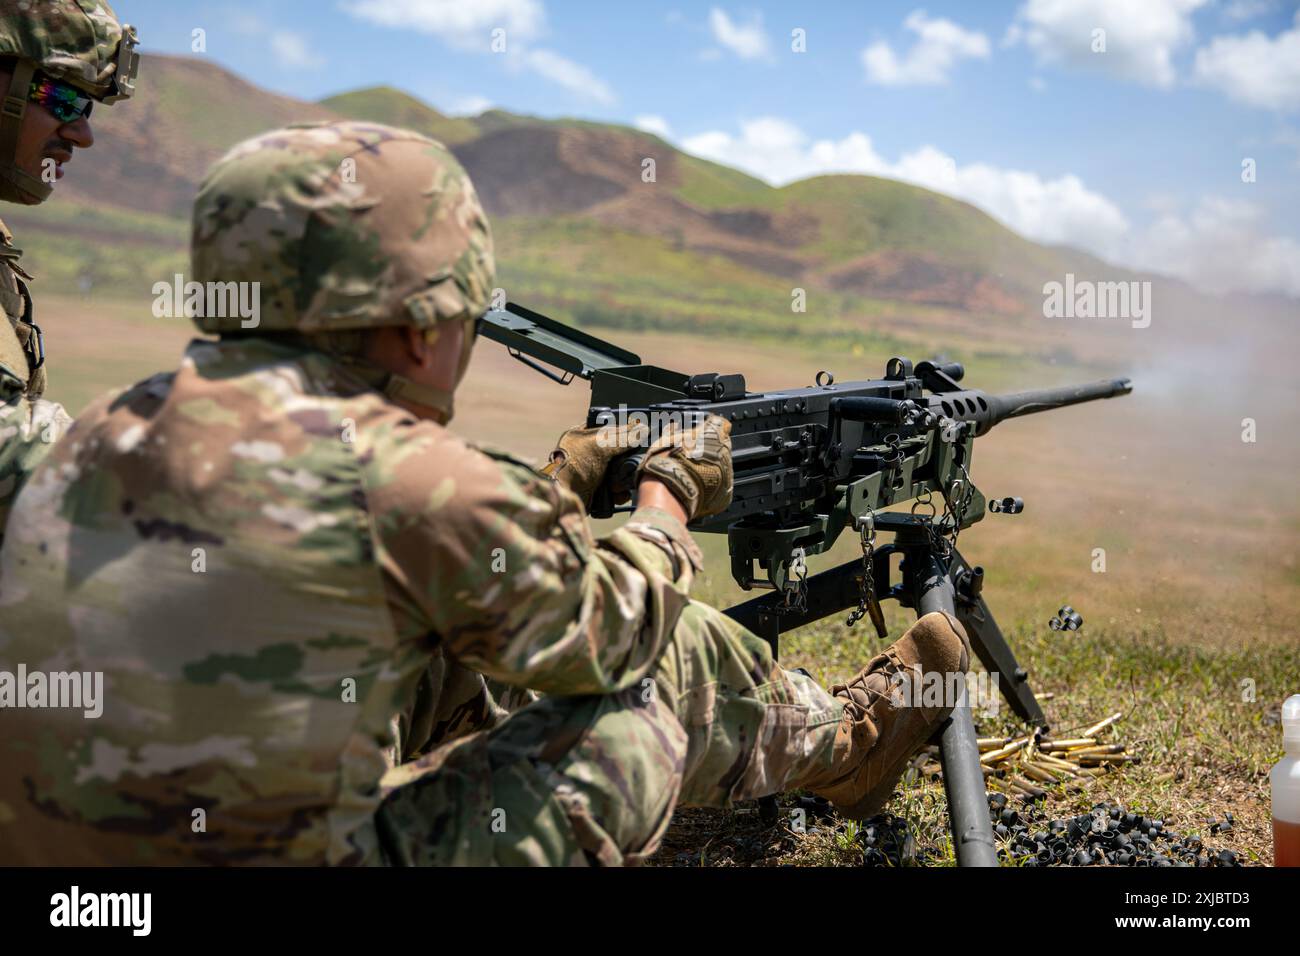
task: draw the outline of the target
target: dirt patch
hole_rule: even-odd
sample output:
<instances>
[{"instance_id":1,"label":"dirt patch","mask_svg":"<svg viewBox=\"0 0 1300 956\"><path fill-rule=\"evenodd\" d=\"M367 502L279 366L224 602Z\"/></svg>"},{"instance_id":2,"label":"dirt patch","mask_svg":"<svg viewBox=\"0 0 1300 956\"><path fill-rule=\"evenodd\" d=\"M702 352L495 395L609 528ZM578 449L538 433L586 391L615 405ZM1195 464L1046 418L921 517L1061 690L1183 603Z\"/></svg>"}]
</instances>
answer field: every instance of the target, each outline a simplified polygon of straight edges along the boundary
<instances>
[{"instance_id":1,"label":"dirt patch","mask_svg":"<svg viewBox=\"0 0 1300 956\"><path fill-rule=\"evenodd\" d=\"M1026 308L1023 300L988 276L951 266L934 254L899 251L882 251L858 258L825 271L821 277L833 289L880 299L889 299L955 307L975 312L1009 315L1023 314Z\"/></svg>"},{"instance_id":2,"label":"dirt patch","mask_svg":"<svg viewBox=\"0 0 1300 956\"><path fill-rule=\"evenodd\" d=\"M670 184L676 180L676 154L661 146L658 155L648 152L651 140L606 131L546 126L529 126L499 130L456 147L454 151L469 173L490 216L534 216L578 213L642 187L652 188L642 182L642 163L647 156L655 156L657 184Z\"/></svg>"}]
</instances>

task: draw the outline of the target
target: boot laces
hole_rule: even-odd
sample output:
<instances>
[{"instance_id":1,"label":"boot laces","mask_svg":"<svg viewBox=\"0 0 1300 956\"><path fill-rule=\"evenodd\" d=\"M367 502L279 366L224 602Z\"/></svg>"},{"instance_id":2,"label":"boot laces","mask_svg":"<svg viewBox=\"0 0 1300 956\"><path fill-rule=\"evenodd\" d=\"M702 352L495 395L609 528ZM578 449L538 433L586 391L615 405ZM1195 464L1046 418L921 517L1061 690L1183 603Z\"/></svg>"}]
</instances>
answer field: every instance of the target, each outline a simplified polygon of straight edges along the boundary
<instances>
[{"instance_id":1,"label":"boot laces","mask_svg":"<svg viewBox=\"0 0 1300 956\"><path fill-rule=\"evenodd\" d=\"M840 695L846 700L846 711L851 710L855 719L861 719L878 703L889 698L891 693L898 685L896 678L905 677L909 670L891 649L883 653L884 660L876 666L870 668L856 677L846 685ZM866 683L873 678L882 679L885 690L879 690ZM850 692L856 689L867 696L867 703L864 705Z\"/></svg>"}]
</instances>

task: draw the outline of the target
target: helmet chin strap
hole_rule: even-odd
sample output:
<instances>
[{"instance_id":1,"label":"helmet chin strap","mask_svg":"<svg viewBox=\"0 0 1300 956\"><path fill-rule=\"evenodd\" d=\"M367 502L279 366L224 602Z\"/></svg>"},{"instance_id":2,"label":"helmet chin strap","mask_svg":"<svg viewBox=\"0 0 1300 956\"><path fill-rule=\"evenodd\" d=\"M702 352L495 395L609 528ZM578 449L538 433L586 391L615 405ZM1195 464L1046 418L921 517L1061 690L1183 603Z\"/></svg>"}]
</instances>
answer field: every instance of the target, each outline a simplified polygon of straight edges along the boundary
<instances>
[{"instance_id":1,"label":"helmet chin strap","mask_svg":"<svg viewBox=\"0 0 1300 956\"><path fill-rule=\"evenodd\" d=\"M439 424L446 425L454 416L454 388L459 386L468 367L475 338L473 320L466 323L454 386L450 391L419 383L395 373L390 373L382 390L387 397L410 405L418 406Z\"/></svg>"},{"instance_id":2,"label":"helmet chin strap","mask_svg":"<svg viewBox=\"0 0 1300 956\"><path fill-rule=\"evenodd\" d=\"M386 396L405 405L416 406L441 425L446 425L454 416L454 398L451 392L418 383L412 380L394 373L390 373L382 390Z\"/></svg>"},{"instance_id":3,"label":"helmet chin strap","mask_svg":"<svg viewBox=\"0 0 1300 956\"><path fill-rule=\"evenodd\" d=\"M53 193L53 185L18 168L16 158L21 125L28 105L27 94L37 67L31 61L17 60L8 93L0 106L0 199L29 204L41 203Z\"/></svg>"}]
</instances>

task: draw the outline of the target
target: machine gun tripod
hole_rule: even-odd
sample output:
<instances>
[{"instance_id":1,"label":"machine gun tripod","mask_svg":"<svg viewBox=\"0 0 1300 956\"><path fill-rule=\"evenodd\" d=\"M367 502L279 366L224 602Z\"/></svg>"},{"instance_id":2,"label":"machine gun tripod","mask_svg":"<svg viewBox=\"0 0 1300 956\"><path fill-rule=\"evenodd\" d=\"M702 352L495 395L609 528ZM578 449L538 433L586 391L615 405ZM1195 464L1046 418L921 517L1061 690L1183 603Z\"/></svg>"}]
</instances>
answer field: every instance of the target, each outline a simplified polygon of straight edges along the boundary
<instances>
[{"instance_id":1,"label":"machine gun tripod","mask_svg":"<svg viewBox=\"0 0 1300 956\"><path fill-rule=\"evenodd\" d=\"M887 511L874 517L875 530L894 534L894 541L874 549L870 590L877 600L894 600L916 611L918 618L937 610L952 614L964 625L974 654L990 675L997 675L997 686L1018 718L1046 730L1045 718L1030 686L1027 672L1019 665L982 594L983 568L970 565L955 547L944 547L929 517ZM937 733L957 861L962 866L997 866L997 861L976 737L969 702L962 699ZM781 634L858 605L864 589L863 562L852 561L801 581L802 599L792 604L776 591L726 609L724 613L767 641L776 655ZM891 581L891 558L900 554L900 581ZM765 808L770 815L774 798L766 798Z\"/></svg>"}]
</instances>

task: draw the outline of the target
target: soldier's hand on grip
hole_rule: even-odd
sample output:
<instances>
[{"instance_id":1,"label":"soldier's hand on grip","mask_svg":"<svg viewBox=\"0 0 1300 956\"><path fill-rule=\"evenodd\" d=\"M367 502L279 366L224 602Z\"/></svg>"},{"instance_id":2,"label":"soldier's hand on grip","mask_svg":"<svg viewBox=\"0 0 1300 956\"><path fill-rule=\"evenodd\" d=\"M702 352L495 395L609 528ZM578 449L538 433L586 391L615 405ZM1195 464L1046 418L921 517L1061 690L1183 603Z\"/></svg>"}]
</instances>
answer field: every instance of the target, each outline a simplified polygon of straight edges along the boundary
<instances>
[{"instance_id":1,"label":"soldier's hand on grip","mask_svg":"<svg viewBox=\"0 0 1300 956\"><path fill-rule=\"evenodd\" d=\"M711 414L700 425L684 430L675 424L667 427L647 451L639 470L639 478L652 477L662 481L682 504L691 520L720 513L730 505L733 488L733 470L731 456L730 421Z\"/></svg>"},{"instance_id":2,"label":"soldier's hand on grip","mask_svg":"<svg viewBox=\"0 0 1300 956\"><path fill-rule=\"evenodd\" d=\"M542 474L564 484L582 500L586 508L590 510L594 493L601 483L611 462L619 456L645 445L648 435L648 428L643 422L620 426L606 425L568 429L561 435L548 463L541 469Z\"/></svg>"}]
</instances>

